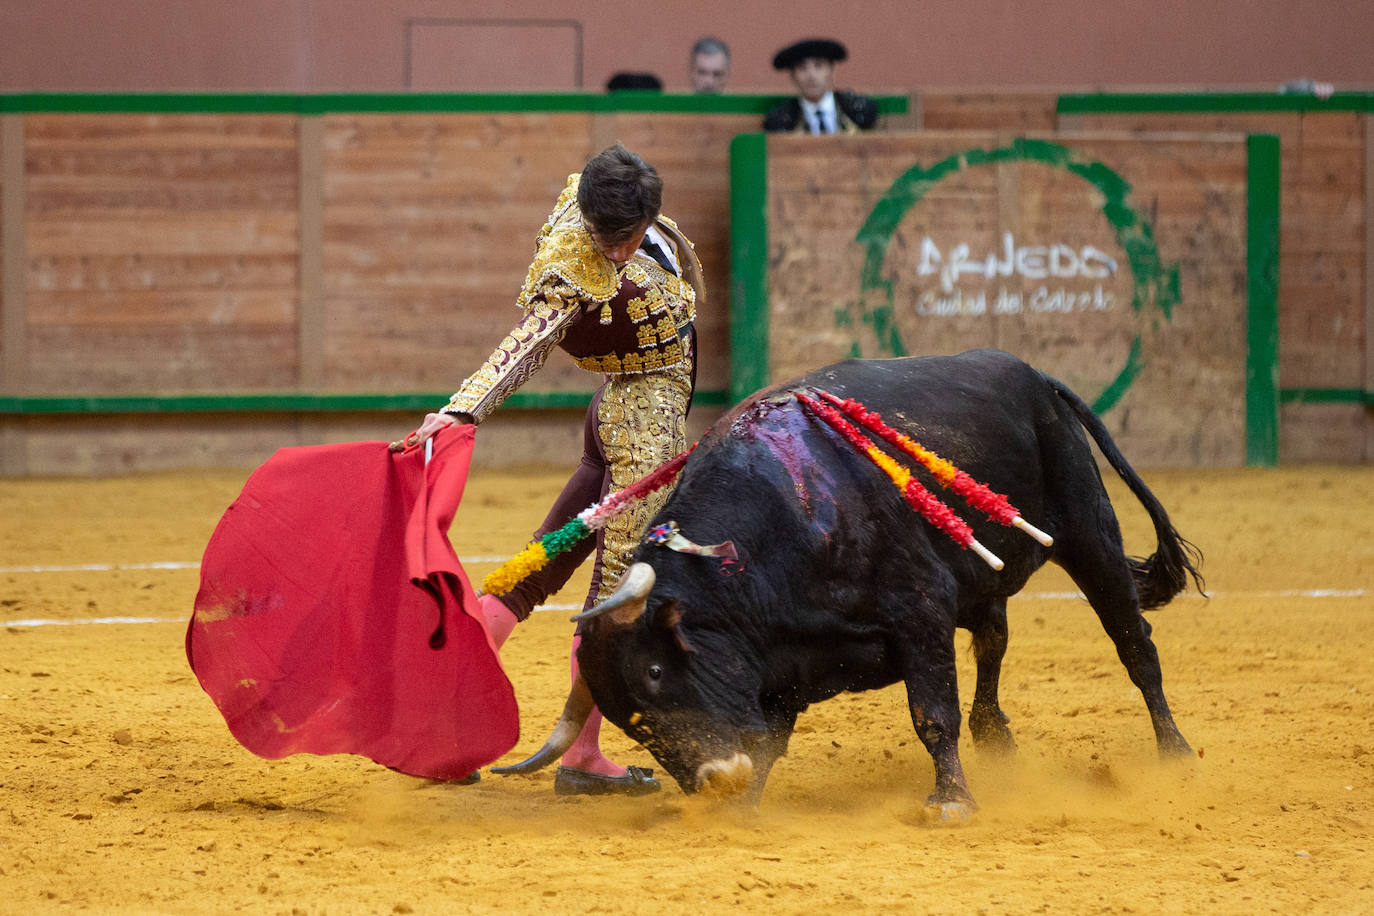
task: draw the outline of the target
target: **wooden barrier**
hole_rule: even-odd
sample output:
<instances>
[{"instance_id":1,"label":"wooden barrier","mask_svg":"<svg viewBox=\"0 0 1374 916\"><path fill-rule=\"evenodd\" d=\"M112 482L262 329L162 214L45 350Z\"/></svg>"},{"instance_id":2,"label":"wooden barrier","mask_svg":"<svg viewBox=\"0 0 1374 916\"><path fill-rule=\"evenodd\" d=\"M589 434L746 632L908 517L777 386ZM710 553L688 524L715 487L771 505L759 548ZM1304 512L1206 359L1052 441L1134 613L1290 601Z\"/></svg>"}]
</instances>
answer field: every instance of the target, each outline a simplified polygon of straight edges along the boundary
<instances>
[{"instance_id":1,"label":"wooden barrier","mask_svg":"<svg viewBox=\"0 0 1374 916\"><path fill-rule=\"evenodd\" d=\"M666 179L665 209L692 235L704 263L710 300L700 317L699 423L748 387L766 340L742 297L752 281L729 278L755 258L766 188L729 185L730 141L756 128L768 96L500 95L0 96L0 474L109 472L190 463L251 463L265 457L262 446L394 434L393 425L441 402L508 326L536 230L567 173L594 151L620 139L656 164ZM1240 406L1243 461L1366 462L1374 451L1371 231L1371 95L1340 93L1328 101L1267 95L1103 96L936 90L914 97L880 96L887 127L993 131L975 147L994 150L1033 134L1077 151L1076 131L1273 133L1282 145L1282 258L1276 323L1266 328L1246 313L1246 383ZM1162 258L1179 267L1180 304L1169 340L1210 346L1212 330L1189 328L1195 298L1249 247L1216 221L1198 223L1189 207L1235 216L1235 181L1252 167L1253 152L1204 193L1167 175L1183 167L1171 152L1139 174L1107 148L1084 148L1133 186L1132 206L1155 235ZM954 235L937 245L999 246L1003 222L1019 240L1064 226L1059 205L1083 208L1093 193L1047 164L1001 162L941 180L918 210L948 197L1004 204L994 225L930 227ZM816 237L841 239L840 213L868 212L900 163L901 135L834 141L822 172L807 173L800 147L789 178L799 189L780 216L814 220ZM561 434L594 382L557 356L489 428L511 427L512 442L577 444ZM1060 370L1091 389L1128 329L1103 325L1101 346ZM863 260L834 266L846 308L862 321L873 292L862 287ZM1061 358L1038 332L1016 337L1004 320L992 339L1041 361ZM1227 464L1236 452L1216 437L1180 447L1193 461ZM826 188L835 176L849 189L840 209L817 208L800 185ZM244 430L204 449L177 443L178 422L199 443L227 424ZM149 421L147 437L131 434L149 413L183 418ZM945 343L955 350L982 339L954 332ZM1256 282L1247 264L1232 283ZM1142 354L1158 342L1142 328ZM1279 422L1264 434L1277 401Z\"/></svg>"},{"instance_id":2,"label":"wooden barrier","mask_svg":"<svg viewBox=\"0 0 1374 916\"><path fill-rule=\"evenodd\" d=\"M1248 325L1267 304L1247 290L1247 262L1254 230L1250 176L1266 145L1233 134L1206 137L1054 136L927 132L862 138L821 146L805 138L752 136L736 139L736 187L765 189L754 205L766 217L747 240L744 221L736 218L737 288L748 289L751 317L738 321L757 336L735 344L764 350L754 377L739 379L734 395L845 356L878 357L951 353L980 345L1005 348L1068 383L1101 412L1124 450L1142 465L1229 465L1273 459L1254 444L1273 442L1277 395L1247 386ZM1251 400L1269 396L1268 417Z\"/></svg>"}]
</instances>

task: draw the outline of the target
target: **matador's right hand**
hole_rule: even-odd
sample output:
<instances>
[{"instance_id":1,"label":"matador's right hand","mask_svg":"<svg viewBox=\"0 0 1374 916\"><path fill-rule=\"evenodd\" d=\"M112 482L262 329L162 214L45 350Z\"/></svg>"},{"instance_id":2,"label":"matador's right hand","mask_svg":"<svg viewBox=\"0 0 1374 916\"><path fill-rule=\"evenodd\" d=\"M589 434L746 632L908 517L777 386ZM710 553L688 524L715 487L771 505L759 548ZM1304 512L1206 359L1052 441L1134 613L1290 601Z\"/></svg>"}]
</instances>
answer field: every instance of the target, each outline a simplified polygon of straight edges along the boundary
<instances>
[{"instance_id":1,"label":"matador's right hand","mask_svg":"<svg viewBox=\"0 0 1374 916\"><path fill-rule=\"evenodd\" d=\"M389 451L394 452L401 452L420 446L440 430L450 425L472 423L471 418L466 415L458 415L447 413L431 413L426 415L423 422L416 430L399 440L394 441L389 444Z\"/></svg>"}]
</instances>

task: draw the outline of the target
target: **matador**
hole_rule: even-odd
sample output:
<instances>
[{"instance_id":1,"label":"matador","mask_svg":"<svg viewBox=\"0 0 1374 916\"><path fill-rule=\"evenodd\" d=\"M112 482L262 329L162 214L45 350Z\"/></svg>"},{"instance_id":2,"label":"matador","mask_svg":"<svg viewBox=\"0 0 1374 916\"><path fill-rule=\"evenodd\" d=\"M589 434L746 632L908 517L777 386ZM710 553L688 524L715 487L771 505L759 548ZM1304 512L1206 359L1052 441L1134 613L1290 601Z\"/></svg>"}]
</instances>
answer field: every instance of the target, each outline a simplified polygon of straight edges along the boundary
<instances>
[{"instance_id":1,"label":"matador","mask_svg":"<svg viewBox=\"0 0 1374 916\"><path fill-rule=\"evenodd\" d=\"M694 390L696 359L695 313L703 298L701 268L692 245L673 221L659 212L662 185L652 167L617 144L590 160L582 173L572 174L538 235L535 254L517 301L522 317L477 371L468 377L438 415L430 415L417 432L391 447L412 447L450 421L480 423L542 367L554 348L561 347L583 368L605 377L585 413L583 457L533 539L555 530L612 490L625 488L687 447L685 420ZM514 626L567 581L595 546L596 558L586 608L614 590L648 524L670 493L666 487L612 520L596 537L557 557L500 598L484 594L479 602L498 646ZM554 788L562 794L641 793L658 789L657 781L640 767L622 768L601 757L593 730L590 751L578 758L580 738L560 768Z\"/></svg>"}]
</instances>

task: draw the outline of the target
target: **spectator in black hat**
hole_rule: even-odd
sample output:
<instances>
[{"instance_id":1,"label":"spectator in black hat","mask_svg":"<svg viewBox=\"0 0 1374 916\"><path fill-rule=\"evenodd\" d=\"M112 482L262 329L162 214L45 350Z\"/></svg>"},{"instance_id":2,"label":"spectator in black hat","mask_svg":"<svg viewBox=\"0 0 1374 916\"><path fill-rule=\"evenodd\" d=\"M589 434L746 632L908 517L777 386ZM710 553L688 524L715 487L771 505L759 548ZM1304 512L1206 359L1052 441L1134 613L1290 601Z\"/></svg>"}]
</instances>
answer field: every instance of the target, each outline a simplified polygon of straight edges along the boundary
<instances>
[{"instance_id":1,"label":"spectator in black hat","mask_svg":"<svg viewBox=\"0 0 1374 916\"><path fill-rule=\"evenodd\" d=\"M795 132L819 135L857 132L875 127L878 112L872 100L857 93L833 88L835 64L847 59L847 51L841 43L830 39L815 38L799 41L780 50L773 59L774 70L788 70L800 95L780 103L767 113L763 123L763 130L774 132Z\"/></svg>"},{"instance_id":2,"label":"spectator in black hat","mask_svg":"<svg viewBox=\"0 0 1374 916\"><path fill-rule=\"evenodd\" d=\"M662 81L655 74L644 72L636 72L622 71L614 74L610 77L606 85L606 91L637 90L662 91L663 87Z\"/></svg>"}]
</instances>

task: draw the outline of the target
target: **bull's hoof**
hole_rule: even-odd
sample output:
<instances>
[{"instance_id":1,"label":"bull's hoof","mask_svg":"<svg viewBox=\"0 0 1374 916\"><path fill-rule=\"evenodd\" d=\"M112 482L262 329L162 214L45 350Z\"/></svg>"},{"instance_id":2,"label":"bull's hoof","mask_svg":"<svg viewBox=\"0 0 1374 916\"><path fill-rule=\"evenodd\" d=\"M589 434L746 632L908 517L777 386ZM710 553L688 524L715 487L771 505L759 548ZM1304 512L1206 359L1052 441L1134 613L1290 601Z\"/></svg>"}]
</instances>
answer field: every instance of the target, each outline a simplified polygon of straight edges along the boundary
<instances>
[{"instance_id":1,"label":"bull's hoof","mask_svg":"<svg viewBox=\"0 0 1374 916\"><path fill-rule=\"evenodd\" d=\"M615 777L564 766L559 766L556 772L554 787L555 794L562 796L581 795L615 795L641 796L661 791L661 784L652 775L652 770L635 766L628 767L626 775Z\"/></svg>"},{"instance_id":2,"label":"bull's hoof","mask_svg":"<svg viewBox=\"0 0 1374 916\"><path fill-rule=\"evenodd\" d=\"M1158 752L1161 758L1166 760L1175 759L1188 759L1197 755L1181 734L1175 731L1172 735L1168 734L1157 736L1157 742Z\"/></svg>"},{"instance_id":3,"label":"bull's hoof","mask_svg":"<svg viewBox=\"0 0 1374 916\"><path fill-rule=\"evenodd\" d=\"M939 788L926 800L925 814L928 822L941 826L958 826L968 822L977 810L977 805L962 786L957 787Z\"/></svg>"},{"instance_id":4,"label":"bull's hoof","mask_svg":"<svg viewBox=\"0 0 1374 916\"><path fill-rule=\"evenodd\" d=\"M975 706L970 712L968 722L970 732L979 751L996 754L1009 755L1014 753L1016 748L1014 739L1010 730L1007 726L1009 719L1001 709L996 707L991 708Z\"/></svg>"},{"instance_id":5,"label":"bull's hoof","mask_svg":"<svg viewBox=\"0 0 1374 916\"><path fill-rule=\"evenodd\" d=\"M969 822L978 808L972 801L950 800L938 801L933 798L926 803L925 814L928 822L937 826L960 826Z\"/></svg>"}]
</instances>

